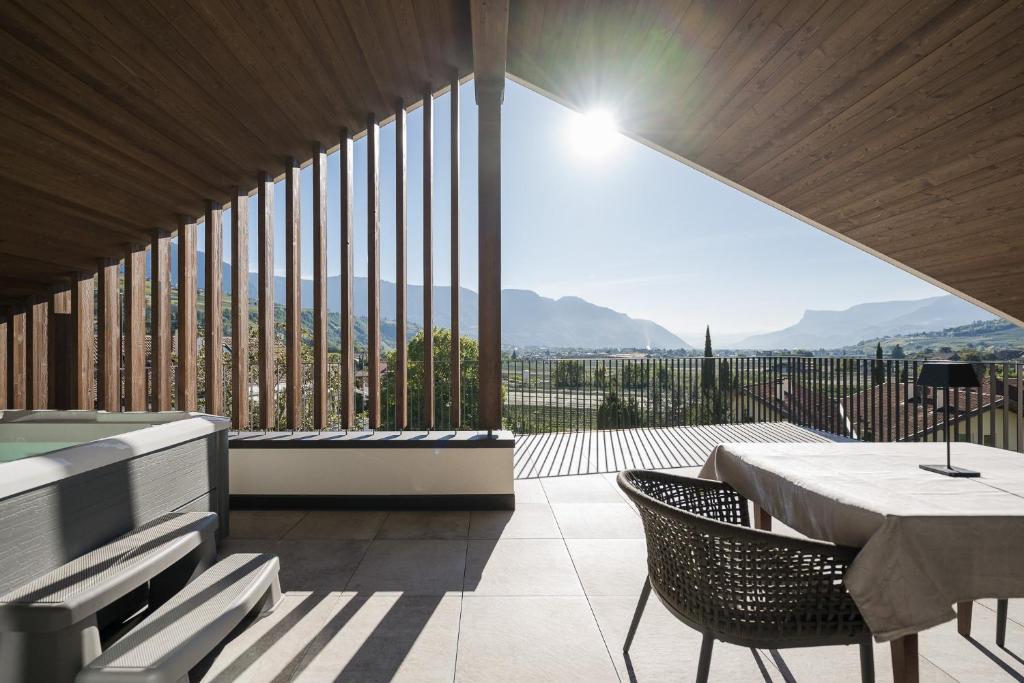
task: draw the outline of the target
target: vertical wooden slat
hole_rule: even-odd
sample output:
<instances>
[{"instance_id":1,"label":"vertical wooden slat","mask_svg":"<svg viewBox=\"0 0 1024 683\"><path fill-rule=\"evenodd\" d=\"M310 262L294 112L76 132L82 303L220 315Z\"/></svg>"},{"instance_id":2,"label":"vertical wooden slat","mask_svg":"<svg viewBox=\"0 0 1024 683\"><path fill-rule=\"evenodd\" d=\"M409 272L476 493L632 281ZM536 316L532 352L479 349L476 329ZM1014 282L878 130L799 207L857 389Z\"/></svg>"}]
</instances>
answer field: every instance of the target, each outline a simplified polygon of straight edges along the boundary
<instances>
[{"instance_id":1,"label":"vertical wooden slat","mask_svg":"<svg viewBox=\"0 0 1024 683\"><path fill-rule=\"evenodd\" d=\"M204 334L205 364L205 413L219 415L224 415L223 394L224 381L223 368L223 308L222 303L223 281L223 238L222 207L207 199L205 215L205 249Z\"/></svg>"},{"instance_id":2,"label":"vertical wooden slat","mask_svg":"<svg viewBox=\"0 0 1024 683\"><path fill-rule=\"evenodd\" d=\"M246 429L249 425L249 320L248 265L249 261L248 246L248 196L236 188L232 202L231 212L232 220L231 226L232 272L231 292L232 370L232 416L233 424L236 429Z\"/></svg>"},{"instance_id":3,"label":"vertical wooden slat","mask_svg":"<svg viewBox=\"0 0 1024 683\"><path fill-rule=\"evenodd\" d=\"M322 145L318 144L314 147L313 166L313 258L314 274L313 385L313 410L314 428L320 430L327 428L328 412L327 331L328 325L327 284L327 223L326 154Z\"/></svg>"},{"instance_id":4,"label":"vertical wooden slat","mask_svg":"<svg viewBox=\"0 0 1024 683\"><path fill-rule=\"evenodd\" d=\"M300 190L299 167L294 159L287 159L285 177L286 190L285 197L286 285L286 422L289 429L298 429L301 425L301 361L300 352L301 333L300 324L301 320L300 225Z\"/></svg>"},{"instance_id":5,"label":"vertical wooden slat","mask_svg":"<svg viewBox=\"0 0 1024 683\"><path fill-rule=\"evenodd\" d=\"M124 309L125 409L131 411L142 411L146 409L145 352L145 248L142 244L128 247L125 258Z\"/></svg>"},{"instance_id":6,"label":"vertical wooden slat","mask_svg":"<svg viewBox=\"0 0 1024 683\"><path fill-rule=\"evenodd\" d=\"M27 331L28 335L27 346L27 406L31 409L44 409L48 407L48 328L49 302L47 297L34 297L29 303L28 308Z\"/></svg>"},{"instance_id":7,"label":"vertical wooden slat","mask_svg":"<svg viewBox=\"0 0 1024 683\"><path fill-rule=\"evenodd\" d=\"M353 280L354 255L353 244L353 143L351 134L347 129L341 131L340 160L340 191L339 195L341 244L341 263L342 271L340 279L341 293L341 356L342 390L341 416L343 428L348 429L355 427L354 374L354 341L353 318L354 289Z\"/></svg>"},{"instance_id":8,"label":"vertical wooden slat","mask_svg":"<svg viewBox=\"0 0 1024 683\"><path fill-rule=\"evenodd\" d=\"M479 283L478 287L480 415L480 427L489 431L501 427L501 378L500 357L501 335L501 110L502 94L501 87L497 83L485 84L478 81L476 87L478 110L478 261Z\"/></svg>"},{"instance_id":9,"label":"vertical wooden slat","mask_svg":"<svg viewBox=\"0 0 1024 683\"><path fill-rule=\"evenodd\" d=\"M6 314L0 320L0 410L4 410L8 409L8 369L9 365L8 346L9 323Z\"/></svg>"},{"instance_id":10,"label":"vertical wooden slat","mask_svg":"<svg viewBox=\"0 0 1024 683\"><path fill-rule=\"evenodd\" d=\"M67 380L72 374L73 364L71 298L71 289L67 287L54 292L51 298L50 309L48 363L49 407L55 409L70 409L72 405L73 382ZM59 376L64 381L57 381Z\"/></svg>"},{"instance_id":11,"label":"vertical wooden slat","mask_svg":"<svg viewBox=\"0 0 1024 683\"><path fill-rule=\"evenodd\" d=\"M99 306L97 313L99 346L98 353L98 403L100 409L113 412L121 410L121 357L122 353L120 285L120 262L116 259L103 259L99 266L98 280L99 292L98 300Z\"/></svg>"},{"instance_id":12,"label":"vertical wooden slat","mask_svg":"<svg viewBox=\"0 0 1024 683\"><path fill-rule=\"evenodd\" d=\"M189 218L180 224L178 239L178 351L177 410L193 411L197 410L197 374L196 370L197 356L197 267L196 244L196 223Z\"/></svg>"},{"instance_id":13,"label":"vertical wooden slat","mask_svg":"<svg viewBox=\"0 0 1024 683\"><path fill-rule=\"evenodd\" d=\"M459 244L460 218L459 206L460 196L460 130L459 119L460 113L459 82L457 77L452 80L449 94L451 111L450 122L450 179L451 253L450 302L451 316L450 326L451 332L451 355L450 366L451 388L451 420L453 429L459 429L462 425L461 396L460 304L460 248Z\"/></svg>"},{"instance_id":14,"label":"vertical wooden slat","mask_svg":"<svg viewBox=\"0 0 1024 683\"><path fill-rule=\"evenodd\" d=\"M368 118L367 141L367 209L368 293L368 344L367 355L368 373L369 425L371 429L379 428L381 423L380 408L380 334L379 301L380 279L379 230L379 127L376 117L372 115Z\"/></svg>"},{"instance_id":15,"label":"vertical wooden slat","mask_svg":"<svg viewBox=\"0 0 1024 683\"><path fill-rule=\"evenodd\" d=\"M433 318L432 314L433 290L432 209L433 175L433 99L431 88L427 86L423 101L423 252L423 330L424 334L423 347L422 380L424 403L424 419L426 430L434 429L435 422L433 336Z\"/></svg>"},{"instance_id":16,"label":"vertical wooden slat","mask_svg":"<svg viewBox=\"0 0 1024 683\"><path fill-rule=\"evenodd\" d=\"M171 336L170 283L171 264L170 251L170 235L162 230L156 230L151 241L151 332L152 336L151 355L152 390L151 403L152 410L162 411L171 410Z\"/></svg>"},{"instance_id":17,"label":"vertical wooden slat","mask_svg":"<svg viewBox=\"0 0 1024 683\"><path fill-rule=\"evenodd\" d=\"M396 356L395 381L395 427L400 430L408 428L408 392L407 387L408 369L407 326L407 130L407 118L404 103L400 101L396 113L396 156L395 160L396 188Z\"/></svg>"},{"instance_id":18,"label":"vertical wooden slat","mask_svg":"<svg viewBox=\"0 0 1024 683\"><path fill-rule=\"evenodd\" d=\"M274 394L275 381L274 376L274 257L273 212L273 181L268 173L261 171L258 186L258 328L259 350L258 381L259 403L260 408L259 425L266 430L274 428L274 421L276 401Z\"/></svg>"},{"instance_id":19,"label":"vertical wooden slat","mask_svg":"<svg viewBox=\"0 0 1024 683\"><path fill-rule=\"evenodd\" d=\"M72 373L73 385L72 408L77 409L94 409L94 325L95 321L94 310L94 296L95 292L94 277L93 273L76 273L72 280L71 300L73 336L73 366Z\"/></svg>"},{"instance_id":20,"label":"vertical wooden slat","mask_svg":"<svg viewBox=\"0 0 1024 683\"><path fill-rule=\"evenodd\" d=\"M7 347L8 355L8 401L10 409L27 409L27 372L26 368L27 360L26 337L27 311L21 307L13 308L9 318Z\"/></svg>"}]
</instances>

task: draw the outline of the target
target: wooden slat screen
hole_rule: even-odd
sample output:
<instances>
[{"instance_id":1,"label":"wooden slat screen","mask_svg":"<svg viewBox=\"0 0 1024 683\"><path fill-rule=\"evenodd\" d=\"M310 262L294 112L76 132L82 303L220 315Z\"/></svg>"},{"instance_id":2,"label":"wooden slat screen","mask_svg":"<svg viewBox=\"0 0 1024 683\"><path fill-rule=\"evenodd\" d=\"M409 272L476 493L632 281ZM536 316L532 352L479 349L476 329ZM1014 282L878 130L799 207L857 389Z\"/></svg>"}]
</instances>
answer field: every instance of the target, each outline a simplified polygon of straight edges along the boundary
<instances>
[{"instance_id":1,"label":"wooden slat screen","mask_svg":"<svg viewBox=\"0 0 1024 683\"><path fill-rule=\"evenodd\" d=\"M48 298L41 296L35 296L30 301L28 308L27 331L28 336L27 343L27 406L31 409L44 409L48 407L48 328L49 306Z\"/></svg>"},{"instance_id":2,"label":"wooden slat screen","mask_svg":"<svg viewBox=\"0 0 1024 683\"><path fill-rule=\"evenodd\" d=\"M249 427L249 305L248 282L249 278L248 227L248 196L236 188L231 206L232 266L231 299L231 325L232 339L231 343L232 373L232 416L233 426L237 429L244 429Z\"/></svg>"},{"instance_id":3,"label":"wooden slat screen","mask_svg":"<svg viewBox=\"0 0 1024 683\"><path fill-rule=\"evenodd\" d=\"M178 234L178 353L177 410L193 411L197 410L197 325L196 310L197 298L196 225L193 220L185 220L180 224Z\"/></svg>"},{"instance_id":4,"label":"wooden slat screen","mask_svg":"<svg viewBox=\"0 0 1024 683\"><path fill-rule=\"evenodd\" d=\"M98 275L99 291L99 308L97 312L99 341L98 358L98 404L100 409L108 411L119 411L121 407L121 351L122 347L121 326L120 277L120 262L115 259L105 259L100 263Z\"/></svg>"},{"instance_id":5,"label":"wooden slat screen","mask_svg":"<svg viewBox=\"0 0 1024 683\"><path fill-rule=\"evenodd\" d=\"M451 190L450 203L450 259L451 265L450 288L450 306L451 354L449 375L451 379L451 423L453 430L462 426L461 386L460 310L460 247L459 243L460 217L459 209L460 193L459 173L460 169L460 130L459 119L460 113L459 82L457 77L452 80L449 93L450 105L450 186Z\"/></svg>"},{"instance_id":6,"label":"wooden slat screen","mask_svg":"<svg viewBox=\"0 0 1024 683\"><path fill-rule=\"evenodd\" d=\"M429 430L434 428L435 422L433 336L433 266L432 231L433 157L433 96L429 86L424 94L423 105L423 257L423 350L422 371L423 419L425 428Z\"/></svg>"},{"instance_id":7,"label":"wooden slat screen","mask_svg":"<svg viewBox=\"0 0 1024 683\"><path fill-rule=\"evenodd\" d=\"M293 158L286 162L285 177L285 213L286 289L285 293L286 337L286 426L290 429L299 429L301 424L301 304L300 197L299 167Z\"/></svg>"},{"instance_id":8,"label":"wooden slat screen","mask_svg":"<svg viewBox=\"0 0 1024 683\"><path fill-rule=\"evenodd\" d=\"M72 409L94 409L94 325L95 321L94 308L95 279L93 273L80 273L73 275L71 293L73 366L72 371L73 390L72 401ZM20 401L24 403L23 393Z\"/></svg>"},{"instance_id":9,"label":"wooden slat screen","mask_svg":"<svg viewBox=\"0 0 1024 683\"><path fill-rule=\"evenodd\" d=\"M407 304L407 116L404 104L400 101L396 111L395 124L396 230L396 352L395 383L395 425L399 430L408 427L408 391Z\"/></svg>"},{"instance_id":10,"label":"wooden slat screen","mask_svg":"<svg viewBox=\"0 0 1024 683\"><path fill-rule=\"evenodd\" d=\"M171 263L170 253L171 237L166 231L156 230L151 241L151 325L152 335L151 358L151 401L153 410L163 411L171 409L171 311L170 307Z\"/></svg>"},{"instance_id":11,"label":"wooden slat screen","mask_svg":"<svg viewBox=\"0 0 1024 683\"><path fill-rule=\"evenodd\" d=\"M224 415L223 394L223 314L222 305L223 267L223 237L222 208L212 201L207 201L205 217L205 289L204 294L205 306L204 329L205 373L205 413L219 415Z\"/></svg>"},{"instance_id":12,"label":"wooden slat screen","mask_svg":"<svg viewBox=\"0 0 1024 683\"><path fill-rule=\"evenodd\" d=\"M354 289L353 278L354 258L353 235L353 144L351 132L344 128L341 132L340 159L340 191L339 196L341 240L341 265L342 271L340 279L341 297L341 314L340 318L341 340L342 403L341 408L342 427L349 430L355 426L354 371L354 336L353 323Z\"/></svg>"},{"instance_id":13,"label":"wooden slat screen","mask_svg":"<svg viewBox=\"0 0 1024 683\"><path fill-rule=\"evenodd\" d=\"M367 145L367 198L368 306L368 341L367 345L369 421L370 429L376 429L381 425L380 406L380 316L379 301L380 295L379 214L379 126L375 116L371 116L368 122Z\"/></svg>"},{"instance_id":14,"label":"wooden slat screen","mask_svg":"<svg viewBox=\"0 0 1024 683\"><path fill-rule=\"evenodd\" d=\"M134 245L128 248L125 258L124 302L124 359L125 409L131 411L146 410L145 340L145 247L141 245Z\"/></svg>"},{"instance_id":15,"label":"wooden slat screen","mask_svg":"<svg viewBox=\"0 0 1024 683\"><path fill-rule=\"evenodd\" d=\"M314 268L313 355L313 428L320 430L328 428L328 339L327 262L327 216L326 153L323 145L317 144L314 149L313 162L313 264Z\"/></svg>"}]
</instances>

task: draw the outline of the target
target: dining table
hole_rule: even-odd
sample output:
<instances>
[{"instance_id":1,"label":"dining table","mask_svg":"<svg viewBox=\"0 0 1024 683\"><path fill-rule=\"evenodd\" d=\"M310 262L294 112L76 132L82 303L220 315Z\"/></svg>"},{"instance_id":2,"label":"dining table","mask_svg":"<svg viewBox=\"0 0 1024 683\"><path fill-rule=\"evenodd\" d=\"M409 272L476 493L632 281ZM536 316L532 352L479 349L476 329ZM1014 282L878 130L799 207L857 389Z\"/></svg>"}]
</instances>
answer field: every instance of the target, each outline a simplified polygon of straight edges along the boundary
<instances>
[{"instance_id":1,"label":"dining table","mask_svg":"<svg viewBox=\"0 0 1024 683\"><path fill-rule=\"evenodd\" d=\"M917 633L956 618L961 635L970 636L971 608L975 599L1024 597L1024 454L971 443L952 443L952 462L982 472L977 478L950 477L924 470L919 466L946 462L946 443L725 443L714 447L699 476L728 483L755 505L755 525L768 529L772 518L810 538L859 549L843 580L877 641L891 643L894 679L899 683L918 680Z\"/></svg>"}]
</instances>

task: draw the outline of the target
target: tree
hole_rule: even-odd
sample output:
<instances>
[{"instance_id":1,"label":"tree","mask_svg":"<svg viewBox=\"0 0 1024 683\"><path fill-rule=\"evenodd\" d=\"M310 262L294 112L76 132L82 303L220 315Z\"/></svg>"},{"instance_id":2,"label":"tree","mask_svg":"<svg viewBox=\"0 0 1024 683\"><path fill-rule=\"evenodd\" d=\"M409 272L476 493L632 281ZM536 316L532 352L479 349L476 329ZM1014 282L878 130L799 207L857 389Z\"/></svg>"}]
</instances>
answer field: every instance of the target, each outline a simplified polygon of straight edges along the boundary
<instances>
[{"instance_id":1,"label":"tree","mask_svg":"<svg viewBox=\"0 0 1024 683\"><path fill-rule=\"evenodd\" d=\"M879 385L885 383L885 373L882 347L880 342L878 342L876 348L875 356L876 360L873 362L872 367L873 385Z\"/></svg>"},{"instance_id":2,"label":"tree","mask_svg":"<svg viewBox=\"0 0 1024 683\"><path fill-rule=\"evenodd\" d=\"M707 393L713 390L716 384L715 375L715 364L710 333L709 324L706 328L706 332L704 352L704 359L702 363L702 367L701 386L703 391Z\"/></svg>"},{"instance_id":3,"label":"tree","mask_svg":"<svg viewBox=\"0 0 1024 683\"><path fill-rule=\"evenodd\" d=\"M901 345L898 342L892 350L891 357L894 359L905 359L906 355Z\"/></svg>"},{"instance_id":4,"label":"tree","mask_svg":"<svg viewBox=\"0 0 1024 683\"><path fill-rule=\"evenodd\" d=\"M629 428L641 425L640 409L636 400L631 398L627 401L621 400L616 392L612 391L605 394L604 398L597 411L597 425L599 429L618 428Z\"/></svg>"},{"instance_id":5,"label":"tree","mask_svg":"<svg viewBox=\"0 0 1024 683\"><path fill-rule=\"evenodd\" d=\"M584 383L585 369L582 362L574 360L560 360L555 364L554 381L555 388L578 388L582 387Z\"/></svg>"}]
</instances>

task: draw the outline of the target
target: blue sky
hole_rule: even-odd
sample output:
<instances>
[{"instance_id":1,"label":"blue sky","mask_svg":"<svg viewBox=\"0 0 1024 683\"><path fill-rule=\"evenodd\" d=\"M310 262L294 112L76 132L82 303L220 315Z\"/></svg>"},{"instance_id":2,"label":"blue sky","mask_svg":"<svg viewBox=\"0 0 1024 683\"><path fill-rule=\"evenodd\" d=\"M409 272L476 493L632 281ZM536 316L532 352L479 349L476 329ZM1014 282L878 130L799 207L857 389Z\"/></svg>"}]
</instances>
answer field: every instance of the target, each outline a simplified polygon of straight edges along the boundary
<instances>
[{"instance_id":1,"label":"blue sky","mask_svg":"<svg viewBox=\"0 0 1024 683\"><path fill-rule=\"evenodd\" d=\"M503 287L530 289L549 297L574 295L634 316L651 319L692 341L702 336L705 323L721 337L784 327L795 322L806 308L837 309L868 301L919 298L940 294L941 290L637 142L614 135L601 154L584 153L577 142L581 116L513 82L507 82L503 116ZM461 222L461 285L476 290L476 113L472 81L462 85ZM450 202L449 97L435 100L434 278L437 285L449 285ZM422 117L419 109L408 114L408 282L422 283ZM381 224L382 278L395 280L394 235L395 215L394 124L381 128ZM366 140L355 142L355 274L366 275ZM338 154L328 155L329 273L339 273ZM303 277L312 276L311 166L302 170ZM278 183L275 194L277 272L284 274L284 186ZM255 197L250 209L252 242L250 268L255 270Z\"/></svg>"}]
</instances>

